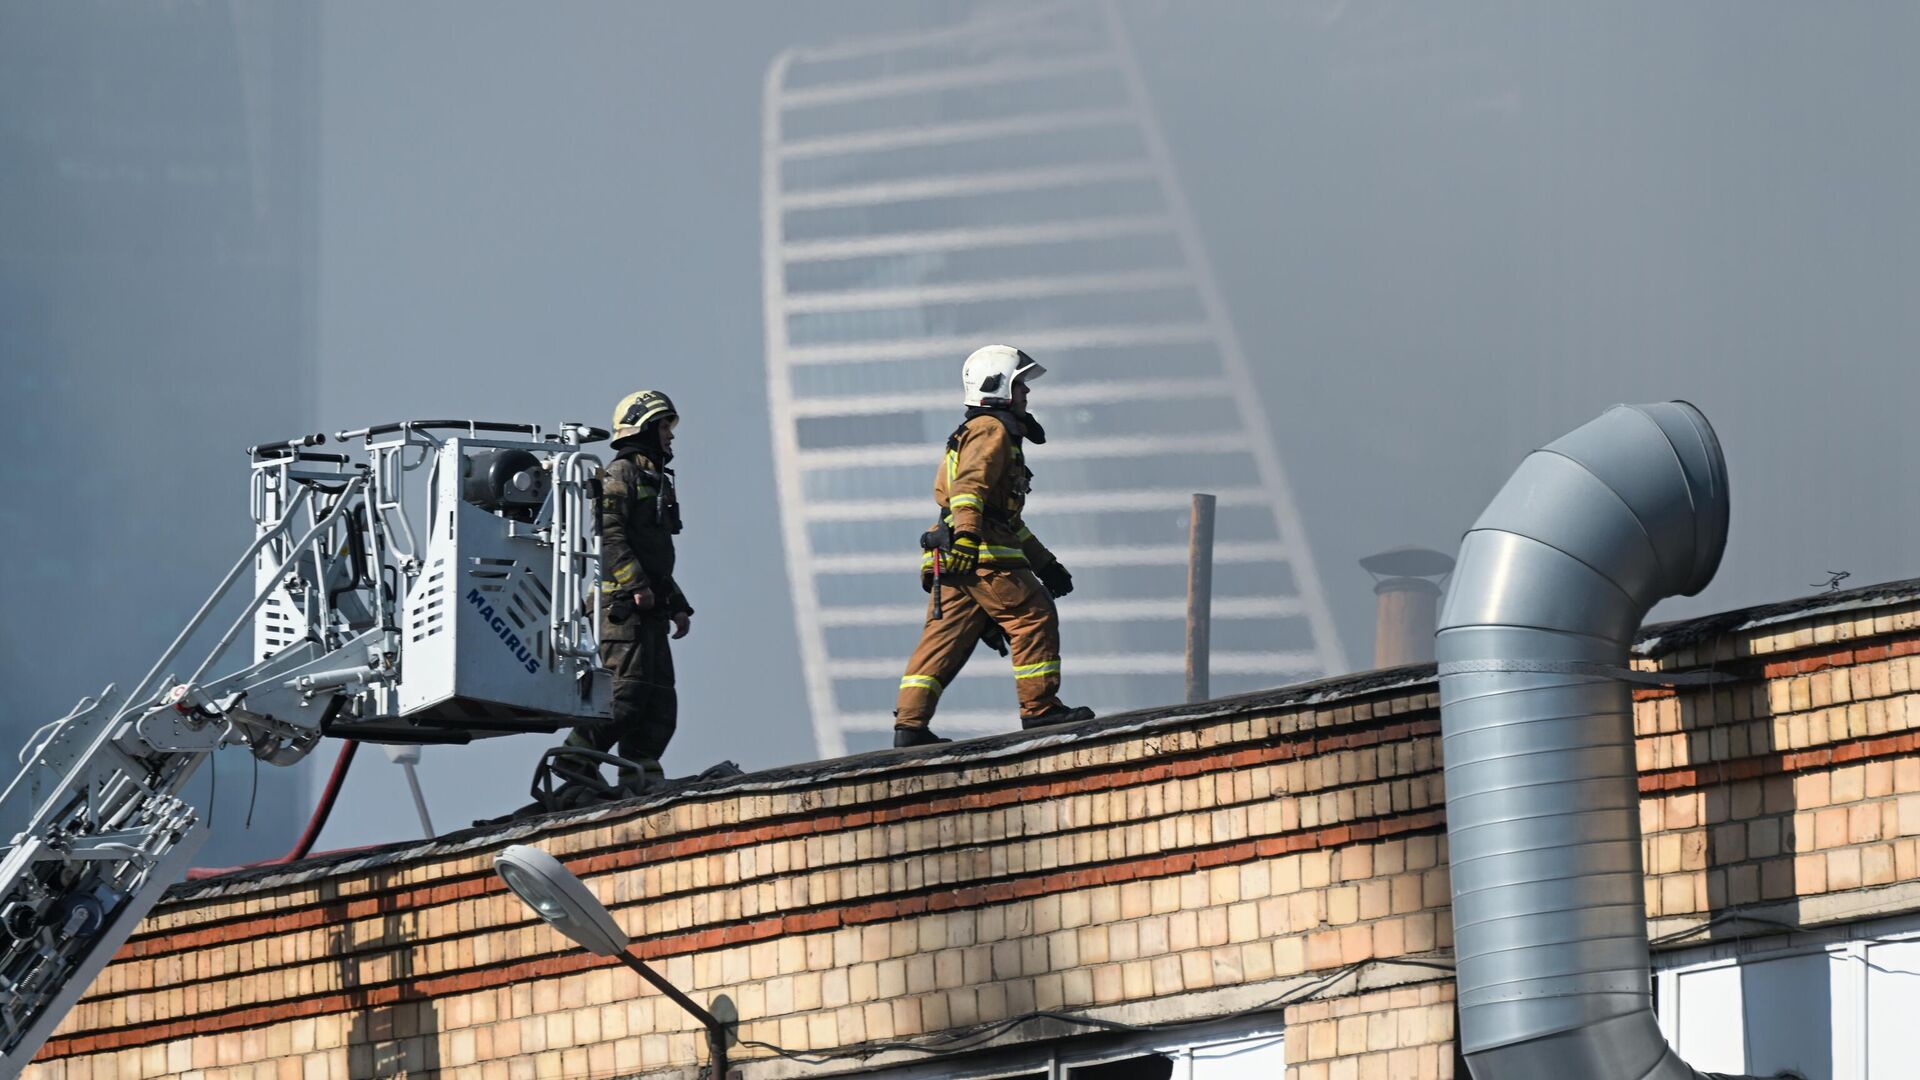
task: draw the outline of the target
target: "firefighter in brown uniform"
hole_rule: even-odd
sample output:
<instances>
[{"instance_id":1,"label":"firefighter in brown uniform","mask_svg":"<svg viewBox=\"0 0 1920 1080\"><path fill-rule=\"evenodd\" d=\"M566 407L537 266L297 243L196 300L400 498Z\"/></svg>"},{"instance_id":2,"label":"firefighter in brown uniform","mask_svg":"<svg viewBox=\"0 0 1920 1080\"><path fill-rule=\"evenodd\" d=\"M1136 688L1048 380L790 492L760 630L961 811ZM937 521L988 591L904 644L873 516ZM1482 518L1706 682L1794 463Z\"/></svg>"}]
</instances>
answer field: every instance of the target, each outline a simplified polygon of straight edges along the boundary
<instances>
[{"instance_id":1,"label":"firefighter in brown uniform","mask_svg":"<svg viewBox=\"0 0 1920 1080\"><path fill-rule=\"evenodd\" d=\"M681 518L673 474L668 466L678 414L669 398L659 391L641 390L622 399L614 413L612 447L618 456L600 471L598 517L601 540L601 579L600 661L612 674L611 720L603 724L576 727L566 745L616 753L637 768L621 768L621 783L635 792L665 779L660 760L677 727L677 701L670 643L688 634L693 610L673 576L675 562L674 535L681 531Z\"/></svg>"},{"instance_id":2,"label":"firefighter in brown uniform","mask_svg":"<svg viewBox=\"0 0 1920 1080\"><path fill-rule=\"evenodd\" d=\"M922 585L933 593L922 635L900 685L895 714L895 747L945 742L928 728L941 693L956 677L981 639L1005 637L1010 648L1023 728L1091 719L1091 709L1066 707L1058 697L1061 675L1060 634L1054 598L1072 591L1072 577L1024 523L1022 513L1033 474L1024 461L1023 442L1044 443L1044 431L1026 410L1028 382L1044 374L1044 368L1018 349L994 344L973 352L962 367L967 417L950 438L933 488L942 518L923 539Z\"/></svg>"}]
</instances>

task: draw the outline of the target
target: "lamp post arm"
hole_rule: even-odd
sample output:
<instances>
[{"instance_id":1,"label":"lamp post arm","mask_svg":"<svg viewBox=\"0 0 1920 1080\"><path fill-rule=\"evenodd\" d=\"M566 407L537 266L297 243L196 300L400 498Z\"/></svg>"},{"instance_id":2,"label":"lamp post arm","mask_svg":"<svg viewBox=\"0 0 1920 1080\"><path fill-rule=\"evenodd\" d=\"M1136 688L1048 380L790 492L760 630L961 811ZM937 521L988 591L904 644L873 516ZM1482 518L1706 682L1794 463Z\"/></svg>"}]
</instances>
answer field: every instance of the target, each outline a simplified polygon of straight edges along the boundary
<instances>
[{"instance_id":1,"label":"lamp post arm","mask_svg":"<svg viewBox=\"0 0 1920 1080\"><path fill-rule=\"evenodd\" d=\"M713 1060L715 1079L721 1080L727 1076L726 1025L707 1010L688 997L665 978L627 950L622 950L617 955L621 962L636 972L652 986L700 1022L708 1032L710 1053Z\"/></svg>"}]
</instances>

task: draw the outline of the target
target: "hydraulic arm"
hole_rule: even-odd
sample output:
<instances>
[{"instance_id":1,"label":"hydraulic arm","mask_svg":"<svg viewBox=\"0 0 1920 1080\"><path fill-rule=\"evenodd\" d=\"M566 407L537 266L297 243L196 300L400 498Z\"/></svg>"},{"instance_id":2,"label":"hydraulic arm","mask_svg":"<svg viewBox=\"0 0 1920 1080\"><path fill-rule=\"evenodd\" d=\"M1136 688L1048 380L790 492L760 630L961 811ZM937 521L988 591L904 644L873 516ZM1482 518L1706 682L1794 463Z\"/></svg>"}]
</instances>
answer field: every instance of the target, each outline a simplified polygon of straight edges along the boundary
<instances>
[{"instance_id":1,"label":"hydraulic arm","mask_svg":"<svg viewBox=\"0 0 1920 1080\"><path fill-rule=\"evenodd\" d=\"M361 441L361 455L315 452L322 435L250 448L254 540L158 660L123 696L110 687L35 733L19 756L24 768L0 795L0 812L26 810L27 825L0 850L0 1075L17 1075L152 905L181 876L209 830L182 790L209 754L232 745L273 766L297 763L326 735L392 743L462 743L485 735L553 730L606 716L607 683L594 661L598 562L591 488L596 460L581 449L607 433L573 423L550 435L533 426L465 421L412 421L340 433L341 441ZM251 596L223 627L213 615L241 594ZM221 665L244 637L252 650L242 663ZM407 491L408 476L425 472L424 490Z\"/></svg>"}]
</instances>

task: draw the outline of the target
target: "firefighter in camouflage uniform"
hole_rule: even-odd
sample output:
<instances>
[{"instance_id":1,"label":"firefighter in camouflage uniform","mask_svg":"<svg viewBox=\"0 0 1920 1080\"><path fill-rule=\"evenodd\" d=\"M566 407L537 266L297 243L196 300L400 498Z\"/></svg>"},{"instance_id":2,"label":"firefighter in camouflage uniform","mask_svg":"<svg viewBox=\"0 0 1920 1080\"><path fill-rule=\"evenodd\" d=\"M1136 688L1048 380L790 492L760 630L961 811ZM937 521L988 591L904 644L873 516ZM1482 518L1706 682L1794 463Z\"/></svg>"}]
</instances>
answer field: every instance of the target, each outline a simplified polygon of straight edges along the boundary
<instances>
[{"instance_id":1,"label":"firefighter in camouflage uniform","mask_svg":"<svg viewBox=\"0 0 1920 1080\"><path fill-rule=\"evenodd\" d=\"M1091 719L1091 709L1067 707L1058 696L1061 677L1060 631L1054 599L1072 591L1072 577L1026 525L1022 516L1033 473L1024 460L1024 442L1044 443L1046 433L1026 409L1028 383L1046 370L1019 349L997 344L974 351L962 367L966 417L950 438L933 488L941 519L922 539L922 586L932 594L922 636L900 685L895 713L895 747L948 741L933 734L928 726L939 698L983 638L1005 653L1010 646L1021 725L1026 728Z\"/></svg>"},{"instance_id":2,"label":"firefighter in camouflage uniform","mask_svg":"<svg viewBox=\"0 0 1920 1080\"><path fill-rule=\"evenodd\" d=\"M670 642L688 635L693 610L673 576L675 563L674 537L682 528L673 472L668 466L678 415L669 397L657 391L641 390L622 399L614 413L612 447L618 456L600 471L598 517L601 540L601 616L599 632L601 664L612 672L611 718L603 724L576 727L566 745L613 752L635 767L620 769L622 784L634 791L665 779L660 760L677 727L677 701Z\"/></svg>"}]
</instances>

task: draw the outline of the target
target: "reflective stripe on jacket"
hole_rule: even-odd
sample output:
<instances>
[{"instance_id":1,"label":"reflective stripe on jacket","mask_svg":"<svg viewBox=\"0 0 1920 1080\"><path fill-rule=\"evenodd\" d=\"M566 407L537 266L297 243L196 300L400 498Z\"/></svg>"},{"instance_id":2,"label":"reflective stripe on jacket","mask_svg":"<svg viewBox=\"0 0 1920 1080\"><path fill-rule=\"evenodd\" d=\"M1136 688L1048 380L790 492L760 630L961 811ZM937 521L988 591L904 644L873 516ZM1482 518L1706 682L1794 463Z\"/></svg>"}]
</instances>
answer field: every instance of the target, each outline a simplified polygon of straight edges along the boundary
<instances>
[{"instance_id":1,"label":"reflective stripe on jacket","mask_svg":"<svg viewBox=\"0 0 1920 1080\"><path fill-rule=\"evenodd\" d=\"M993 567L1046 566L1056 560L1025 525L1022 516L1032 474L1025 463L1022 442L1005 421L994 415L985 414L972 417L956 432L937 474L933 495L944 512L944 520L955 533L970 533L981 539L980 565ZM931 570L931 554L922 557L922 569Z\"/></svg>"}]
</instances>

